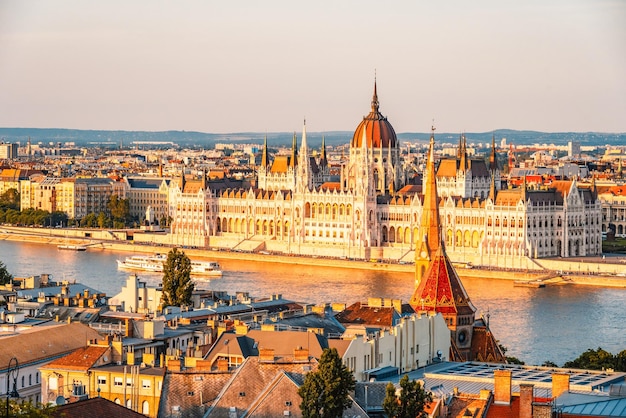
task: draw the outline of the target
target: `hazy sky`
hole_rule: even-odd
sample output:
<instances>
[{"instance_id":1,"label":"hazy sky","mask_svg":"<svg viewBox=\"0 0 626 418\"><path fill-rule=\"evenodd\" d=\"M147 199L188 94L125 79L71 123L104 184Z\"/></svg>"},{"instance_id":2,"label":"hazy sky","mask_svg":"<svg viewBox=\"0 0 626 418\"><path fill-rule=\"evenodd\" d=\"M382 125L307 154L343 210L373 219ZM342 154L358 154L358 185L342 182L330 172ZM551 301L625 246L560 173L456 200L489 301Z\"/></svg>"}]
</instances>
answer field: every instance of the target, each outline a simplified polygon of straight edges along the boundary
<instances>
[{"instance_id":1,"label":"hazy sky","mask_svg":"<svg viewBox=\"0 0 626 418\"><path fill-rule=\"evenodd\" d=\"M353 130L369 111L376 71L380 109L398 132L428 132L433 119L440 132L476 132L504 128L555 131L626 132L626 1L618 0L371 1L367 0L263 1L158 1L154 0L48 1L0 0L0 127L32 127L131 130L193 130L207 132L300 131L305 116L308 131Z\"/></svg>"}]
</instances>

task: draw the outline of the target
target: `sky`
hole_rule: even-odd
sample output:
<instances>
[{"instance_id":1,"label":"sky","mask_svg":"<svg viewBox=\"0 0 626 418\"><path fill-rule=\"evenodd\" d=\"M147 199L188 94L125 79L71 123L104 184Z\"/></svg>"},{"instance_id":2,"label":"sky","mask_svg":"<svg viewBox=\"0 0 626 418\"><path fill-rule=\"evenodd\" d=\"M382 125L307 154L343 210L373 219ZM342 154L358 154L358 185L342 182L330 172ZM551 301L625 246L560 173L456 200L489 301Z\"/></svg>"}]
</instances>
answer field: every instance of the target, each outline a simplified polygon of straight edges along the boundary
<instances>
[{"instance_id":1,"label":"sky","mask_svg":"<svg viewBox=\"0 0 626 418\"><path fill-rule=\"evenodd\" d=\"M439 132L485 132L503 128L552 132L573 131L626 132L626 0L611 0L377 1L369 0L263 1L57 0L0 0L0 127L57 128L160 131L179 130L220 133L301 131L304 118L308 132L352 131L369 111L375 78L381 110L397 132L428 132L433 122Z\"/></svg>"}]
</instances>

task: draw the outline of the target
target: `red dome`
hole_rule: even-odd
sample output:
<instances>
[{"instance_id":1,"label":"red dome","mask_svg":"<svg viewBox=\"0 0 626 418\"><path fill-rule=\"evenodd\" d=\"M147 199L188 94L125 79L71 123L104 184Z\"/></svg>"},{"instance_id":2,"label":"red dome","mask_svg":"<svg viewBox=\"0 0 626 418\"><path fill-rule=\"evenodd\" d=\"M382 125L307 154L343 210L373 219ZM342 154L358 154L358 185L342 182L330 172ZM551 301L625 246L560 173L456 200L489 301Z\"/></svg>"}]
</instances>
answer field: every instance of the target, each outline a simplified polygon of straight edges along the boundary
<instances>
[{"instance_id":1,"label":"red dome","mask_svg":"<svg viewBox=\"0 0 626 418\"><path fill-rule=\"evenodd\" d=\"M367 142L366 145L369 148L385 148L397 146L397 139L396 134L392 126L387 120L379 111L379 104L377 96L376 82L374 88L374 93L371 104L372 105L371 112L366 116L363 119L356 129L351 143L351 147L362 147L362 141L365 136Z\"/></svg>"}]
</instances>

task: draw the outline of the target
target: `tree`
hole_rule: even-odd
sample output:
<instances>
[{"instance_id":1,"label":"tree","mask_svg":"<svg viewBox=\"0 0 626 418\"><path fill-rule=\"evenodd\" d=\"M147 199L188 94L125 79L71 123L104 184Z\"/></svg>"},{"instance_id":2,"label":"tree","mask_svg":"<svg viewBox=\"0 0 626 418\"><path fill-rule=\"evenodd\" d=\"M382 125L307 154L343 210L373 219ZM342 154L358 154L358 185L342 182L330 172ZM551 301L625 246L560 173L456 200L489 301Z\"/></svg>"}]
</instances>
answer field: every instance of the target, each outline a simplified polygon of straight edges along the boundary
<instances>
[{"instance_id":1,"label":"tree","mask_svg":"<svg viewBox=\"0 0 626 418\"><path fill-rule=\"evenodd\" d=\"M194 288L194 284L191 280L191 262L184 252L174 248L168 254L167 259L164 263L162 306L187 306L191 305L191 298Z\"/></svg>"},{"instance_id":2,"label":"tree","mask_svg":"<svg viewBox=\"0 0 626 418\"><path fill-rule=\"evenodd\" d=\"M386 389L386 396L383 402L383 408L388 417L393 418L424 418L429 415L425 412L426 403L432 402L432 395L423 388L419 381L415 380L409 380L408 375L404 375L400 380L400 384L401 390L399 400L396 394L395 386L389 382Z\"/></svg>"},{"instance_id":3,"label":"tree","mask_svg":"<svg viewBox=\"0 0 626 418\"><path fill-rule=\"evenodd\" d=\"M17 189L13 188L10 188L0 195L0 207L6 208L10 208L16 210L20 210L20 195Z\"/></svg>"},{"instance_id":4,"label":"tree","mask_svg":"<svg viewBox=\"0 0 626 418\"><path fill-rule=\"evenodd\" d=\"M43 404L39 403L37 404L30 402L18 402L11 400L10 403L10 416L13 417L36 418L49 418L54 416L57 409L57 405Z\"/></svg>"},{"instance_id":5,"label":"tree","mask_svg":"<svg viewBox=\"0 0 626 418\"><path fill-rule=\"evenodd\" d=\"M608 368L615 369L616 363L616 359L611 353L606 351L599 347L597 350L589 349L582 354L577 359L565 363L562 367L569 368L576 368L597 370L610 369Z\"/></svg>"},{"instance_id":6,"label":"tree","mask_svg":"<svg viewBox=\"0 0 626 418\"><path fill-rule=\"evenodd\" d=\"M396 394L396 389L393 383L389 382L386 387L386 395L383 402L383 409L387 417L397 417L400 409L399 401Z\"/></svg>"},{"instance_id":7,"label":"tree","mask_svg":"<svg viewBox=\"0 0 626 418\"><path fill-rule=\"evenodd\" d=\"M119 198L118 196L114 194L109 198L109 202L107 204L107 208L109 211L114 222L118 224L123 224L124 227L129 223L131 219L130 212L130 204L128 199Z\"/></svg>"},{"instance_id":8,"label":"tree","mask_svg":"<svg viewBox=\"0 0 626 418\"><path fill-rule=\"evenodd\" d=\"M8 283L10 283L13 278L13 277L8 271L5 265L1 260L0 262L0 285L4 285Z\"/></svg>"},{"instance_id":9,"label":"tree","mask_svg":"<svg viewBox=\"0 0 626 418\"><path fill-rule=\"evenodd\" d=\"M332 418L341 417L344 410L348 408L352 402L349 397L349 393L355 389L355 380L351 372L342 362L336 349L324 349L320 359L317 371L307 374L303 384L297 392L303 398L300 407L303 418Z\"/></svg>"}]
</instances>

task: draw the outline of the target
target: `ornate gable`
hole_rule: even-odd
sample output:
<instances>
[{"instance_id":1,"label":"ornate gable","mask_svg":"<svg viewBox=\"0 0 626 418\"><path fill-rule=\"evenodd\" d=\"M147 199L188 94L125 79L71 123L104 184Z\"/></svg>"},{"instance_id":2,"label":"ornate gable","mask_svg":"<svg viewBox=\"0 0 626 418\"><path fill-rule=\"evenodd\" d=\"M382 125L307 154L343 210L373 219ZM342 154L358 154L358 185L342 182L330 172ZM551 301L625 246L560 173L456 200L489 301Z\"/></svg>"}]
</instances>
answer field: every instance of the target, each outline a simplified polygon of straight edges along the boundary
<instances>
[{"instance_id":1,"label":"ornate gable","mask_svg":"<svg viewBox=\"0 0 626 418\"><path fill-rule=\"evenodd\" d=\"M410 301L410 305L418 312L422 311L431 312L439 312L445 315L453 314L460 315L472 315L476 310L463 286L444 249L441 245L435 254L431 263L424 276L416 288L414 293Z\"/></svg>"}]
</instances>

